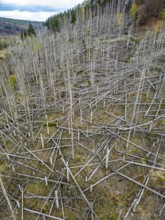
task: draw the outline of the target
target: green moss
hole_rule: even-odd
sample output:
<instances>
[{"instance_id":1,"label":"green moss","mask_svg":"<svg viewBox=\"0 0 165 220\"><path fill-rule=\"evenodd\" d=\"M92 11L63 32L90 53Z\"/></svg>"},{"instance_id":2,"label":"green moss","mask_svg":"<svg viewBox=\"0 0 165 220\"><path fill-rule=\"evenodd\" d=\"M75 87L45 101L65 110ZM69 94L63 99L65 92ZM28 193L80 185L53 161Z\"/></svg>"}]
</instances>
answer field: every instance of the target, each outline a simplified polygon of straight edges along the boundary
<instances>
[{"instance_id":1,"label":"green moss","mask_svg":"<svg viewBox=\"0 0 165 220\"><path fill-rule=\"evenodd\" d=\"M160 192L161 188L163 191L165 188L165 184L164 186L165 180L165 176L164 172L160 171L153 171L151 178L151 182L150 183L152 187L159 189Z\"/></svg>"},{"instance_id":2,"label":"green moss","mask_svg":"<svg viewBox=\"0 0 165 220\"><path fill-rule=\"evenodd\" d=\"M140 41L141 40L137 37L131 36L130 40L131 38L131 42L132 41L136 43L139 43Z\"/></svg>"},{"instance_id":3,"label":"green moss","mask_svg":"<svg viewBox=\"0 0 165 220\"><path fill-rule=\"evenodd\" d=\"M74 160L74 162L79 163L82 161L82 155L80 154L76 154Z\"/></svg>"},{"instance_id":4,"label":"green moss","mask_svg":"<svg viewBox=\"0 0 165 220\"><path fill-rule=\"evenodd\" d=\"M8 168L7 164L4 162L2 163L0 163L0 173L2 174L6 172Z\"/></svg>"},{"instance_id":5,"label":"green moss","mask_svg":"<svg viewBox=\"0 0 165 220\"><path fill-rule=\"evenodd\" d=\"M26 187L26 191L24 192L29 193L34 193L36 195L40 195L40 196L45 194L48 190L48 186L45 186L47 185L43 182L33 182L31 183Z\"/></svg>"},{"instance_id":6,"label":"green moss","mask_svg":"<svg viewBox=\"0 0 165 220\"><path fill-rule=\"evenodd\" d=\"M68 219L76 219L83 220L83 217L80 216L80 214L75 212L75 211L68 208L66 208L64 209L65 217Z\"/></svg>"},{"instance_id":7,"label":"green moss","mask_svg":"<svg viewBox=\"0 0 165 220\"><path fill-rule=\"evenodd\" d=\"M48 125L50 127L56 127L57 126L57 122L55 122L51 121L53 122L49 121L47 125L47 123L44 123L44 127Z\"/></svg>"},{"instance_id":8,"label":"green moss","mask_svg":"<svg viewBox=\"0 0 165 220\"><path fill-rule=\"evenodd\" d=\"M83 70L79 70L79 72L78 70L76 74L79 75L83 74Z\"/></svg>"},{"instance_id":9,"label":"green moss","mask_svg":"<svg viewBox=\"0 0 165 220\"><path fill-rule=\"evenodd\" d=\"M104 200L101 202L101 201L97 203L94 207L94 210L96 210L96 214L98 215L99 219L106 220L115 219L113 220L117 219L118 215L116 202L115 204L113 201L110 204L108 201ZM111 198L108 199L111 200Z\"/></svg>"},{"instance_id":10,"label":"green moss","mask_svg":"<svg viewBox=\"0 0 165 220\"><path fill-rule=\"evenodd\" d=\"M160 109L164 109L163 110L165 109L165 104L161 104Z\"/></svg>"},{"instance_id":11,"label":"green moss","mask_svg":"<svg viewBox=\"0 0 165 220\"><path fill-rule=\"evenodd\" d=\"M151 131L151 137L157 137L158 136L157 132L153 131Z\"/></svg>"},{"instance_id":12,"label":"green moss","mask_svg":"<svg viewBox=\"0 0 165 220\"><path fill-rule=\"evenodd\" d=\"M130 64L131 62L131 60L129 59L127 59L123 62Z\"/></svg>"},{"instance_id":13,"label":"green moss","mask_svg":"<svg viewBox=\"0 0 165 220\"><path fill-rule=\"evenodd\" d=\"M146 94L143 94L141 97L141 102L146 103L148 100L148 98Z\"/></svg>"}]
</instances>

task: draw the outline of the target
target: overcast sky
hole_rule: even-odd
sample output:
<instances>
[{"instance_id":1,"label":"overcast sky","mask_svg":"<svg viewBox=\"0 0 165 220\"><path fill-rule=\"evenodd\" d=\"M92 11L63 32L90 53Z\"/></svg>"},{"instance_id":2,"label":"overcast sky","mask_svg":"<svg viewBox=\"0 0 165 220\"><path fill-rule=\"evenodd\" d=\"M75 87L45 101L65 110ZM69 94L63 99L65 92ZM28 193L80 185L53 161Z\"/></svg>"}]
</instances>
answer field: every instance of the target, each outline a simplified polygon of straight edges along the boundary
<instances>
[{"instance_id":1,"label":"overcast sky","mask_svg":"<svg viewBox=\"0 0 165 220\"><path fill-rule=\"evenodd\" d=\"M83 0L0 0L0 17L4 17L17 19L34 20L40 21L44 21L49 17L57 13L73 7L77 5L78 4L83 2Z\"/></svg>"}]
</instances>

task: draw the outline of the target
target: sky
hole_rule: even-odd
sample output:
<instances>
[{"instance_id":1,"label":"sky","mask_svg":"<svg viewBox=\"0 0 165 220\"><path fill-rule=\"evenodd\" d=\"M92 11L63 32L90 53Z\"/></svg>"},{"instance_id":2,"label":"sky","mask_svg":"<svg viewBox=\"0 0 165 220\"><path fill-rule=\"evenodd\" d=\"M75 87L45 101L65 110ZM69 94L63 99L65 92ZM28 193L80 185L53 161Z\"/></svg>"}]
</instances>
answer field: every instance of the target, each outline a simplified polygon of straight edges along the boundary
<instances>
[{"instance_id":1,"label":"sky","mask_svg":"<svg viewBox=\"0 0 165 220\"><path fill-rule=\"evenodd\" d=\"M0 0L0 17L4 17L17 19L21 19L35 21L44 21L50 16L58 13L71 8L77 5L78 4L83 2L83 0Z\"/></svg>"}]
</instances>

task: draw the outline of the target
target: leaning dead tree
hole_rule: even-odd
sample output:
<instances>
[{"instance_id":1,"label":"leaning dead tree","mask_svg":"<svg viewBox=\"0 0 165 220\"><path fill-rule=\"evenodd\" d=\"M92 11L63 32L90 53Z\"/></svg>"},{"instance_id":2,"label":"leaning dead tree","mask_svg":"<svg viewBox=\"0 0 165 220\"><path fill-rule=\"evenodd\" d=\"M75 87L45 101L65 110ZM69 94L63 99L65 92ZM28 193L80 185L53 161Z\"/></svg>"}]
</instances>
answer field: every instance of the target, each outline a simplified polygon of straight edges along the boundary
<instances>
[{"instance_id":1,"label":"leaning dead tree","mask_svg":"<svg viewBox=\"0 0 165 220\"><path fill-rule=\"evenodd\" d=\"M83 23L80 16L74 25L67 22L61 32L55 35L45 30L35 39L28 38L22 44L11 48L7 59L2 63L0 72L0 184L1 218L20 219L137 219L143 215L149 218L161 219L164 215L165 201L164 187L165 171L165 153L164 149L165 137L165 82L164 63L165 49L164 24L141 34L135 31L133 25L128 25L129 17L123 14L120 22L114 5L115 10L110 13L106 10Z\"/></svg>"}]
</instances>

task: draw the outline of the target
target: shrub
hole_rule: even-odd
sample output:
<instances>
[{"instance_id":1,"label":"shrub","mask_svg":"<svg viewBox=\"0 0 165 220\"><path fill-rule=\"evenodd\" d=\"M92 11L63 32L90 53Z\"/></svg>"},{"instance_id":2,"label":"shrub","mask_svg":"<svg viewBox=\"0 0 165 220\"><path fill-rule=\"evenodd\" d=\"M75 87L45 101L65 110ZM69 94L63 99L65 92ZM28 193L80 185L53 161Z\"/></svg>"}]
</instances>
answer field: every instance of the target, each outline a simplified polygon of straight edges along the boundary
<instances>
[{"instance_id":1,"label":"shrub","mask_svg":"<svg viewBox=\"0 0 165 220\"><path fill-rule=\"evenodd\" d=\"M16 89L15 88L16 82L16 76L13 74L12 73L9 77L10 85L12 90Z\"/></svg>"},{"instance_id":2,"label":"shrub","mask_svg":"<svg viewBox=\"0 0 165 220\"><path fill-rule=\"evenodd\" d=\"M84 23L85 19L85 9L83 5L81 11L82 9L81 13L82 11L82 20Z\"/></svg>"},{"instance_id":3,"label":"shrub","mask_svg":"<svg viewBox=\"0 0 165 220\"><path fill-rule=\"evenodd\" d=\"M0 50L2 50L8 47L11 43L9 38L1 38L0 41Z\"/></svg>"},{"instance_id":4,"label":"shrub","mask_svg":"<svg viewBox=\"0 0 165 220\"><path fill-rule=\"evenodd\" d=\"M160 13L160 17L161 19L165 19L165 7Z\"/></svg>"},{"instance_id":5,"label":"shrub","mask_svg":"<svg viewBox=\"0 0 165 220\"><path fill-rule=\"evenodd\" d=\"M121 12L117 13L117 15L118 25L121 26L123 22L123 14Z\"/></svg>"},{"instance_id":6,"label":"shrub","mask_svg":"<svg viewBox=\"0 0 165 220\"><path fill-rule=\"evenodd\" d=\"M136 3L132 3L131 6L130 11L130 15L133 20L136 20L138 12L138 5L137 7Z\"/></svg>"},{"instance_id":7,"label":"shrub","mask_svg":"<svg viewBox=\"0 0 165 220\"><path fill-rule=\"evenodd\" d=\"M155 24L154 27L154 31L155 33L159 33L161 30L163 26L163 21L162 20L158 20Z\"/></svg>"},{"instance_id":8,"label":"shrub","mask_svg":"<svg viewBox=\"0 0 165 220\"><path fill-rule=\"evenodd\" d=\"M149 17L158 17L162 8L162 7L164 0L163 1L161 0L145 0L144 3L146 12Z\"/></svg>"},{"instance_id":9,"label":"shrub","mask_svg":"<svg viewBox=\"0 0 165 220\"><path fill-rule=\"evenodd\" d=\"M143 0L135 0L135 3L138 5L143 4Z\"/></svg>"},{"instance_id":10,"label":"shrub","mask_svg":"<svg viewBox=\"0 0 165 220\"><path fill-rule=\"evenodd\" d=\"M162 9L165 5L165 0L144 0L142 1L143 5L142 4L139 11L138 22L139 24L143 24L147 22L150 19L160 18L161 11Z\"/></svg>"}]
</instances>

